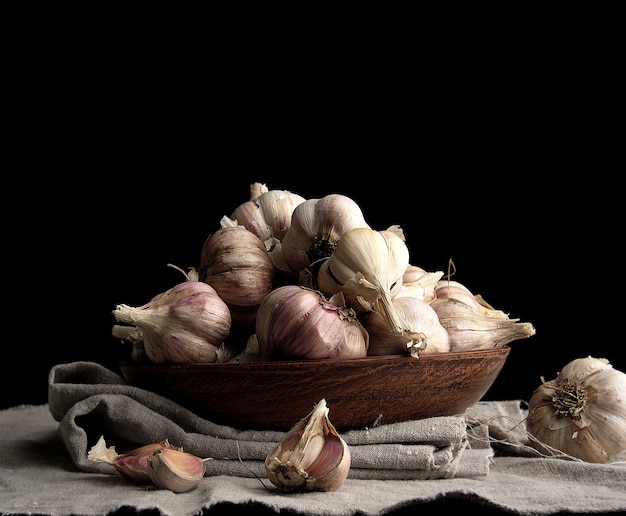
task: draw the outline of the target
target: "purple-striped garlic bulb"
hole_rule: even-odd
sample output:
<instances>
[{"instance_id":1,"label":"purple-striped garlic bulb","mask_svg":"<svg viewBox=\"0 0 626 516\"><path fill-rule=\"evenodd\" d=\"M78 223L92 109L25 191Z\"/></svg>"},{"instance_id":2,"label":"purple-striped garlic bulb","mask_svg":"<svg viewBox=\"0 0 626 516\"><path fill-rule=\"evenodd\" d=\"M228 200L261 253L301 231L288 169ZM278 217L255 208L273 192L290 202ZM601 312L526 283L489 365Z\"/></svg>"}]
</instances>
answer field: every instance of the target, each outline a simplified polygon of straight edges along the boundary
<instances>
[{"instance_id":1,"label":"purple-striped garlic bulb","mask_svg":"<svg viewBox=\"0 0 626 516\"><path fill-rule=\"evenodd\" d=\"M212 363L217 361L219 349L230 333L232 322L229 308L213 287L204 282L196 281L185 281L155 296L146 304L135 307L124 304L117 305L113 313L116 320L133 326L140 330L143 341L143 349L149 360L154 363Z\"/></svg>"},{"instance_id":2,"label":"purple-striped garlic bulb","mask_svg":"<svg viewBox=\"0 0 626 516\"><path fill-rule=\"evenodd\" d=\"M209 236L202 247L200 261L197 272L199 280L212 286L228 306L231 314L233 327L254 326L259 304L272 289L274 281L274 266L260 238L243 226L222 227Z\"/></svg>"},{"instance_id":3,"label":"purple-striped garlic bulb","mask_svg":"<svg viewBox=\"0 0 626 516\"><path fill-rule=\"evenodd\" d=\"M256 321L256 336L260 356L266 359L343 359L362 358L367 355L369 337L353 310L345 306L345 302L341 292L327 299L320 291L297 285L284 285L271 291L260 304Z\"/></svg>"}]
</instances>

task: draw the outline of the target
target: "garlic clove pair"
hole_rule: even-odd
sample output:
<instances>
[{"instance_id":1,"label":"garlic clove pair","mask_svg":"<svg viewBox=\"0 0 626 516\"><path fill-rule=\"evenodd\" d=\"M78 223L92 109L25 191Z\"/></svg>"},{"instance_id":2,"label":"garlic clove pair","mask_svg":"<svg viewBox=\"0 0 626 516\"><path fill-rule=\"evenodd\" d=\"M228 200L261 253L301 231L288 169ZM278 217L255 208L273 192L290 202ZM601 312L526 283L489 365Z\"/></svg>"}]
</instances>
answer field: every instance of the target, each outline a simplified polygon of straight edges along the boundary
<instances>
[{"instance_id":1,"label":"garlic clove pair","mask_svg":"<svg viewBox=\"0 0 626 516\"><path fill-rule=\"evenodd\" d=\"M340 435L330 421L326 400L322 399L316 404L311 412L292 427L285 435L281 441L266 457L265 468L269 479L281 492L326 491L336 491L342 486L349 473L351 462L351 454L347 443Z\"/></svg>"},{"instance_id":2,"label":"garlic clove pair","mask_svg":"<svg viewBox=\"0 0 626 516\"><path fill-rule=\"evenodd\" d=\"M95 445L88 451L88 460L95 462L105 463L111 465L124 477L133 480L143 482L150 482L147 460L149 455L155 451L161 450L166 448L173 449L178 449L171 445L167 439L157 443L153 443L139 447L127 453L121 454L117 453L114 446L108 447L107 446L103 436L101 436Z\"/></svg>"},{"instance_id":3,"label":"garlic clove pair","mask_svg":"<svg viewBox=\"0 0 626 516\"><path fill-rule=\"evenodd\" d=\"M402 279L409 265L409 252L402 230L397 226L392 226L386 230L378 231L368 228L356 228L346 231L339 240L333 253L321 266L317 274L317 286L326 295L332 295L340 291L344 293L347 304L359 315L372 310L379 312L388 322L390 331L402 334L402 323L395 310L392 300L402 286Z\"/></svg>"},{"instance_id":4,"label":"garlic clove pair","mask_svg":"<svg viewBox=\"0 0 626 516\"><path fill-rule=\"evenodd\" d=\"M177 493L190 491L196 487L205 472L204 459L198 457L170 444L167 439L157 443L153 443L139 447L125 454L117 454L114 446L108 447L102 435L98 441L88 452L88 460L111 465L124 477L130 480L146 483L152 483L158 487Z\"/></svg>"}]
</instances>

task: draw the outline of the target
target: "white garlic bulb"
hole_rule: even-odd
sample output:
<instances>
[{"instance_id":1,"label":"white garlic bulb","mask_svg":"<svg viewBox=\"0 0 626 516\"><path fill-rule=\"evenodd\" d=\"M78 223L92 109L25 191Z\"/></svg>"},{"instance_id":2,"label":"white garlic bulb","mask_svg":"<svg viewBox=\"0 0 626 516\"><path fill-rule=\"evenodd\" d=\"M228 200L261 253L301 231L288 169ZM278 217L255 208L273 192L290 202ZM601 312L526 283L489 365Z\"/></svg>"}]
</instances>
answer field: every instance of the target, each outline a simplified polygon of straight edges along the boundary
<instances>
[{"instance_id":1,"label":"white garlic bulb","mask_svg":"<svg viewBox=\"0 0 626 516\"><path fill-rule=\"evenodd\" d=\"M102 435L98 441L88 452L88 460L113 466L120 475L134 482L152 483L158 487L177 493L187 492L195 488L203 477L205 473L205 460L192 454L183 451L182 447L176 447L170 444L168 439L142 446L124 454L118 454L114 446L108 447Z\"/></svg>"},{"instance_id":2,"label":"white garlic bulb","mask_svg":"<svg viewBox=\"0 0 626 516\"><path fill-rule=\"evenodd\" d=\"M274 238L281 241L291 224L292 213L295 207L305 201L304 197L286 190L269 190L265 184L255 183L250 186L250 199L239 205L227 219L245 227L250 231L256 234L266 244ZM225 227L233 224L222 218L221 226Z\"/></svg>"},{"instance_id":3,"label":"white garlic bulb","mask_svg":"<svg viewBox=\"0 0 626 516\"><path fill-rule=\"evenodd\" d=\"M267 185L260 183L252 183L250 187L250 199L237 207L229 217L225 216L219 221L222 227L241 225L259 237L264 244L274 265L278 272L286 273L291 272L283 258L281 241L291 225L292 215L295 207L304 202L305 198L295 193L285 190L268 189Z\"/></svg>"},{"instance_id":4,"label":"white garlic bulb","mask_svg":"<svg viewBox=\"0 0 626 516\"><path fill-rule=\"evenodd\" d=\"M328 491L336 491L342 486L349 473L351 462L351 453L348 445L332 424L328 416L329 409L324 398L315 405L311 412L292 427L285 435L281 441L266 457L265 468L269 479L281 492Z\"/></svg>"},{"instance_id":5,"label":"white garlic bulb","mask_svg":"<svg viewBox=\"0 0 626 516\"><path fill-rule=\"evenodd\" d=\"M317 275L317 286L326 296L341 291L345 294L347 304L360 315L368 311L377 311L387 320L391 331L402 333L402 323L396 313L391 300L402 285L403 276L409 265L409 251L400 228L393 226L386 230L378 231L368 228L356 228L346 231L338 241L334 252L321 266Z\"/></svg>"},{"instance_id":6,"label":"white garlic bulb","mask_svg":"<svg viewBox=\"0 0 626 516\"><path fill-rule=\"evenodd\" d=\"M471 299L464 298L464 300L453 297L438 297L429 304L437 313L442 326L447 330L450 337L450 351L454 352L471 350L499 348L516 340L524 339L535 335L536 331L533 325L529 322L522 322L517 318L511 318L499 316L492 317L484 308ZM492 314L498 312L491 309Z\"/></svg>"},{"instance_id":7,"label":"white garlic bulb","mask_svg":"<svg viewBox=\"0 0 626 516\"><path fill-rule=\"evenodd\" d=\"M352 199L344 195L338 194L330 194L318 199L309 199L294 208L290 226L283 238L281 245L283 258L291 270L296 273L331 255L340 237L348 230L359 227L369 227L358 204Z\"/></svg>"},{"instance_id":8,"label":"white garlic bulb","mask_svg":"<svg viewBox=\"0 0 626 516\"><path fill-rule=\"evenodd\" d=\"M401 322L403 331L400 333L390 330L388 323L379 312L371 311L361 317L362 322L370 337L368 355L386 355L395 354L410 355L417 359L423 353L440 353L450 351L450 339L447 331L440 322L437 313L427 301L413 297L404 296L393 298L392 303Z\"/></svg>"},{"instance_id":9,"label":"white garlic bulb","mask_svg":"<svg viewBox=\"0 0 626 516\"><path fill-rule=\"evenodd\" d=\"M555 449L587 462L598 463L610 462L614 456L626 450L626 373L613 368L608 359L589 357L571 360L559 373L555 379L542 383L533 393L529 401L526 429L536 440L530 441L534 447L543 453L552 454Z\"/></svg>"}]
</instances>

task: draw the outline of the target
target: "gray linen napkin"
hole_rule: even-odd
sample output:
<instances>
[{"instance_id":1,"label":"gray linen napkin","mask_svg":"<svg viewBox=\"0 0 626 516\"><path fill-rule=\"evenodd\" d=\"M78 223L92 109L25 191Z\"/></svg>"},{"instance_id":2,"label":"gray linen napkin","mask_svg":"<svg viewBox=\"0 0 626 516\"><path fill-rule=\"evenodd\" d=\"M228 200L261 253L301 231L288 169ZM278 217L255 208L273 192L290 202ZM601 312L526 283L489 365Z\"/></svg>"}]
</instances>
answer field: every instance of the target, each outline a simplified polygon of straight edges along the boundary
<instances>
[{"instance_id":1,"label":"gray linen napkin","mask_svg":"<svg viewBox=\"0 0 626 516\"><path fill-rule=\"evenodd\" d=\"M166 439L190 453L210 460L205 463L208 476L225 475L244 477L265 477L264 462L266 456L285 434L279 431L246 430L218 424L199 416L167 398L128 384L123 377L93 362L74 362L54 366L50 371L48 381L48 403L50 412L59 425L60 435L76 467L86 472L115 473L111 466L91 462L86 458L89 450L102 435L108 446L115 446L119 454L134 448ZM352 460L349 478L362 479L434 479L488 475L494 452L487 438L486 424L462 414L455 416L442 416L348 431L341 434L350 447Z\"/></svg>"}]
</instances>

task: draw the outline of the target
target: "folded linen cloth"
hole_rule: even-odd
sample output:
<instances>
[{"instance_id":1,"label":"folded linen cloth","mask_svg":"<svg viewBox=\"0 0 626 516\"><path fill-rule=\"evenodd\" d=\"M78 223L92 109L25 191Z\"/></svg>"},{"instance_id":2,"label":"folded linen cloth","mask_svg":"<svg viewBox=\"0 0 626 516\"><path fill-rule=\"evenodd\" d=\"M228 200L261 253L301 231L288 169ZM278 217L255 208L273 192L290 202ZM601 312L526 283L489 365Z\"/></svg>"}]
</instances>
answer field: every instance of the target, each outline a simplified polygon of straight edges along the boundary
<instances>
[{"instance_id":1,"label":"folded linen cloth","mask_svg":"<svg viewBox=\"0 0 626 516\"><path fill-rule=\"evenodd\" d=\"M94 362L73 362L54 366L50 371L48 381L48 403L50 412L59 425L60 435L76 467L86 472L115 473L111 466L87 460L87 453L102 435L108 446L115 446L119 454L137 447L167 439L174 445L202 458L206 458L206 476L225 475L244 477L265 477L264 459L285 434L279 431L246 430L218 424L203 418L165 397L128 384L122 376ZM368 479L434 479L488 475L494 452L490 445L486 424L461 414L408 421L341 433L350 447L352 460L349 478Z\"/></svg>"}]
</instances>

